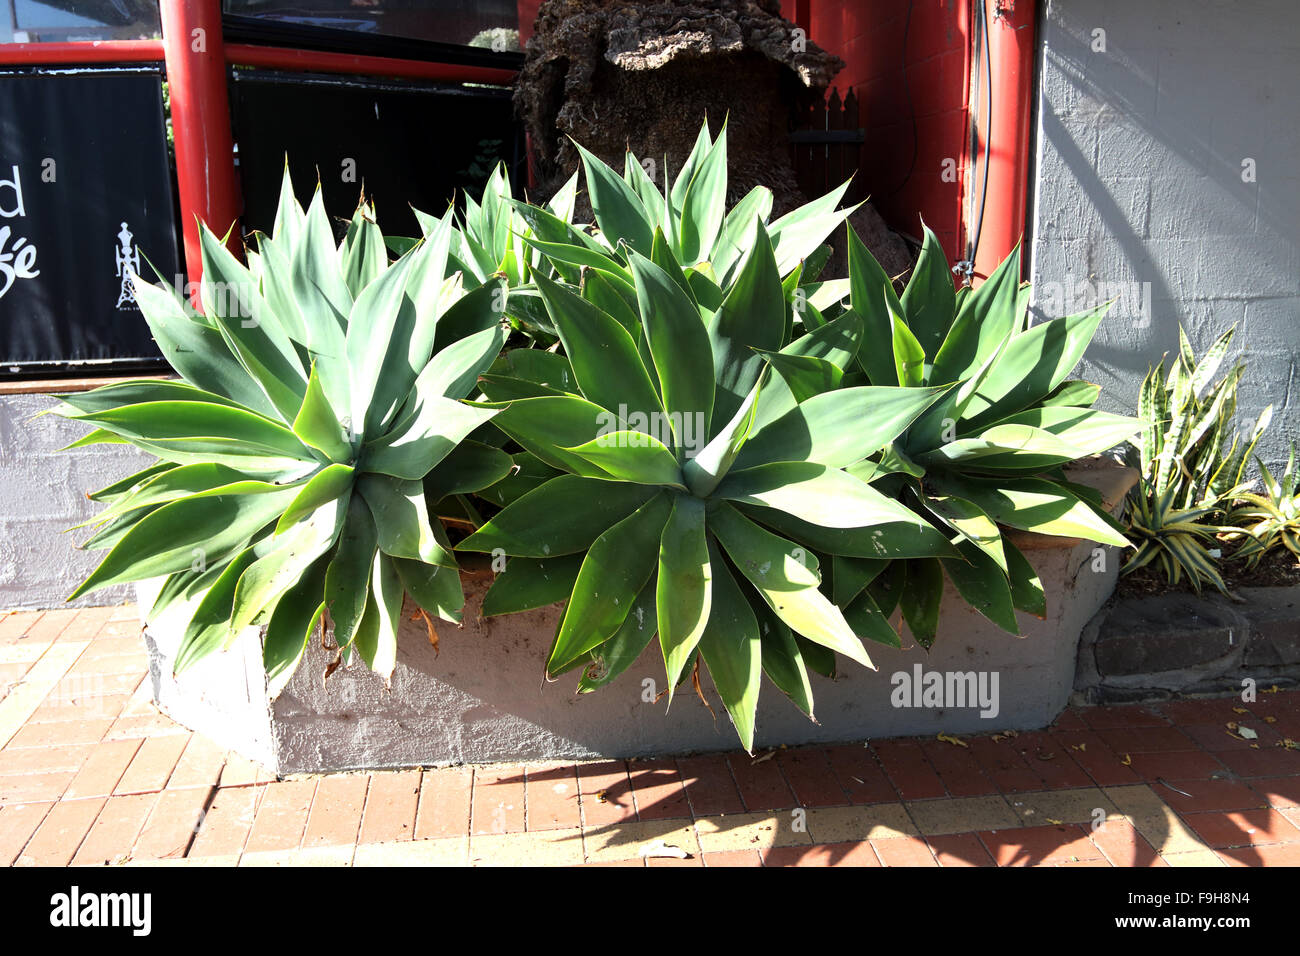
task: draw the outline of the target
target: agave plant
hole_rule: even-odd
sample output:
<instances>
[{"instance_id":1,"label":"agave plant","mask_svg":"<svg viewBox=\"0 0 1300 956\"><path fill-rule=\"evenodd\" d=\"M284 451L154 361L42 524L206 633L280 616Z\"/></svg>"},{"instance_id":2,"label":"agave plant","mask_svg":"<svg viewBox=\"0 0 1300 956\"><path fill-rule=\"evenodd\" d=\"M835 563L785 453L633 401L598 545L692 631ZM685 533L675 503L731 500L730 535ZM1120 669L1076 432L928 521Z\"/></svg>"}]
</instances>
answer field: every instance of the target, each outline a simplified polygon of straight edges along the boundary
<instances>
[{"instance_id":1,"label":"agave plant","mask_svg":"<svg viewBox=\"0 0 1300 956\"><path fill-rule=\"evenodd\" d=\"M730 210L726 209L727 181L727 146L725 125L714 140L705 122L690 155L669 187L667 163L663 164L664 188L657 186L640 160L630 151L626 153L622 177L577 142L598 231L593 238L611 254L626 261L626 248L650 258L657 240L680 265L700 271L725 290L738 272L752 234L751 222L756 218L764 223L771 244L778 274L785 278L822 246L825 239L856 207L836 210L849 182L769 224L773 198L767 187L756 186ZM547 249L560 259L562 250Z\"/></svg>"},{"instance_id":2,"label":"agave plant","mask_svg":"<svg viewBox=\"0 0 1300 956\"><path fill-rule=\"evenodd\" d=\"M532 233L523 237L527 245L547 258L562 281L573 284L579 281L597 286L589 295L622 319L638 305L629 268L629 252L636 252L673 274L681 272L689 295L707 310L714 313L736 280L754 234L753 221L762 221L775 258L777 274L788 283L783 291L790 300L795 285L809 285L830 251L823 240L857 208L836 209L849 183L772 221L773 195L766 187L756 186L728 211L727 206L727 146L725 126L714 139L705 122L691 153L670 185L665 161L662 189L656 185L643 163L628 150L621 175L577 143L595 223L593 229L579 228L552 212L514 201L515 208L526 220ZM557 194L571 217L574 180Z\"/></svg>"},{"instance_id":3,"label":"agave plant","mask_svg":"<svg viewBox=\"0 0 1300 956\"><path fill-rule=\"evenodd\" d=\"M1298 478L1295 465L1295 449L1292 445L1285 469L1280 479L1276 478L1263 462L1257 459L1264 493L1239 492L1224 522L1233 529L1224 535L1225 540L1241 542L1233 557L1245 561L1248 569L1254 569L1266 554L1283 547L1300 561L1300 498L1297 494Z\"/></svg>"},{"instance_id":4,"label":"agave plant","mask_svg":"<svg viewBox=\"0 0 1300 956\"><path fill-rule=\"evenodd\" d=\"M1002 527L1126 546L1125 538L1092 489L1069 482L1060 468L1067 463L1114 447L1144 427L1139 420L1090 409L1100 388L1069 379L1107 308L1027 325L1028 287L1019 283L1020 257L1017 248L978 289L956 291L938 238L926 227L921 255L901 297L858 237L850 229L848 296L851 312L861 317L866 330L855 366L873 385L923 389L946 386L944 394L874 458L871 478L951 538L958 554L899 562L875 583L879 600L889 608L896 600L914 638L927 647L935 638L945 574L967 602L1002 629L1019 634L1016 609L1043 617L1046 597L1033 568L1002 532Z\"/></svg>"},{"instance_id":5,"label":"agave plant","mask_svg":"<svg viewBox=\"0 0 1300 956\"><path fill-rule=\"evenodd\" d=\"M565 354L516 351L506 361L526 355L532 368L484 377L480 384L499 412L492 423L518 443L525 486L511 486L503 509L457 547L512 556L484 599L484 614L514 612L568 599L547 662L548 676L582 666L579 690L590 691L615 679L658 634L670 698L697 658L702 659L746 749L752 748L761 673L765 673L802 711L814 713L809 671L832 672L836 652L871 667L861 638L897 638L863 586L892 557L957 556L948 540L913 512L869 486L862 473L866 461L946 392L943 388L836 387L863 342L861 319L849 313L793 341L775 250L761 219L754 215L734 283L714 311L692 295L691 277L667 258L660 265L634 248L622 248L636 299L636 311L608 311L564 284L533 276ZM824 591L833 561L836 602Z\"/></svg>"},{"instance_id":6,"label":"agave plant","mask_svg":"<svg viewBox=\"0 0 1300 956\"><path fill-rule=\"evenodd\" d=\"M1204 585L1227 591L1217 565L1217 548L1212 547L1216 534L1230 530L1222 518L1229 502L1247 492L1251 483L1243 480L1247 461L1271 419L1271 404L1260 414L1247 440L1239 435L1234 425L1237 387L1246 367L1240 363L1211 386L1232 339L1236 327L1224 331L1198 362L1181 326L1179 355L1167 374L1163 364L1148 371L1139 395L1138 415L1149 425L1138 442L1128 447L1125 459L1141 473L1139 484L1130 492L1127 531L1138 547L1122 571L1127 574L1155 562L1171 583L1178 583L1184 574L1198 592Z\"/></svg>"},{"instance_id":7,"label":"agave plant","mask_svg":"<svg viewBox=\"0 0 1300 956\"><path fill-rule=\"evenodd\" d=\"M498 164L487 180L478 199L463 193L463 211L449 210L442 218L417 210L413 210L426 239L450 227L450 247L448 257L451 267L479 284L491 284L498 276L510 289L510 299L501 305L512 327L545 346L554 343L554 334L530 278L537 269L546 277L573 277L574 270L563 265L555 266L538 250L527 246L527 239L538 238L569 242L583 242L583 233L571 226L577 189L577 173L541 208L514 199L504 164ZM415 240L396 240L394 250L404 252Z\"/></svg>"},{"instance_id":8,"label":"agave plant","mask_svg":"<svg viewBox=\"0 0 1300 956\"><path fill-rule=\"evenodd\" d=\"M189 618L175 663L178 671L229 644L250 625L264 625L264 659L275 690L284 685L298 664L312 629L326 617L338 646L386 677L392 672L404 592L427 613L458 621L464 600L451 544L425 500L480 488L502 476L511 464L498 449L465 439L496 413L461 402L501 348L504 332L488 298L463 292L460 273L448 275L450 224L445 223L391 264L372 207L361 204L337 247L318 189L306 213L297 204L287 172L272 237L261 235L246 269L205 226L202 230L202 315L167 289L134 278L139 306L160 348L181 379L132 381L59 397L58 413L96 427L84 441L128 442L160 458L157 464L90 496L106 505L86 546L108 552L72 597L119 583L165 578L150 616L178 607Z\"/></svg>"}]
</instances>

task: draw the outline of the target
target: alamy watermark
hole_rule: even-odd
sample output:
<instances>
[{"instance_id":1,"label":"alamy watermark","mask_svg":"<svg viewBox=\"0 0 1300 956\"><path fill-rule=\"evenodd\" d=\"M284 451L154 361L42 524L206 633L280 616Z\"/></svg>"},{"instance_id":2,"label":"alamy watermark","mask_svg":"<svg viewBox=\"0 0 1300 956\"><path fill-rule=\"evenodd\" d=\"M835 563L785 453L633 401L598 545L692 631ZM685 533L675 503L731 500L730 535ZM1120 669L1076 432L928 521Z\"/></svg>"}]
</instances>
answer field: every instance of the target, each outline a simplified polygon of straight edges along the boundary
<instances>
[{"instance_id":1,"label":"alamy watermark","mask_svg":"<svg viewBox=\"0 0 1300 956\"><path fill-rule=\"evenodd\" d=\"M620 404L616 412L603 411L597 415L597 429L596 441L599 445L609 447L649 447L653 439L670 448L681 446L687 457L694 457L708 442L708 422L703 412L655 412L629 411L627 404Z\"/></svg>"},{"instance_id":2,"label":"alamy watermark","mask_svg":"<svg viewBox=\"0 0 1300 956\"><path fill-rule=\"evenodd\" d=\"M1113 300L1108 319L1129 319L1136 329L1150 326L1152 312L1151 299L1151 283L1132 280L1079 280L1068 276L1065 282L1049 281L1035 284L1034 297L1036 309L1049 319L1071 315L1097 308Z\"/></svg>"},{"instance_id":3,"label":"alamy watermark","mask_svg":"<svg viewBox=\"0 0 1300 956\"><path fill-rule=\"evenodd\" d=\"M51 926L61 928L96 927L112 927L129 928L136 937L151 935L151 922L152 898L149 892L82 892L79 886L73 884L69 891L53 894L50 899L51 910L49 919Z\"/></svg>"},{"instance_id":4,"label":"alamy watermark","mask_svg":"<svg viewBox=\"0 0 1300 956\"><path fill-rule=\"evenodd\" d=\"M916 663L911 672L899 671L891 675L891 683L894 687L890 697L891 705L896 708L957 709L979 708L979 716L984 719L996 718L1000 712L999 673L995 671L924 671L921 663Z\"/></svg>"}]
</instances>

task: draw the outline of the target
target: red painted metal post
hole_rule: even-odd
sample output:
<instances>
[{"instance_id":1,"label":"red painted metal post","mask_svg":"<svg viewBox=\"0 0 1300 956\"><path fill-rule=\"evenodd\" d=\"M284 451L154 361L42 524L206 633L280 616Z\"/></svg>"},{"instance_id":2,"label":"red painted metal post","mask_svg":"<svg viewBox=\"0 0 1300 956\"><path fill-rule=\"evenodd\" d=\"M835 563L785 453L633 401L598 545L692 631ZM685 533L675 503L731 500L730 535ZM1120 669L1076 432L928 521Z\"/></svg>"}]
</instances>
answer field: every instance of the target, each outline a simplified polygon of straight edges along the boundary
<instances>
[{"instance_id":1,"label":"red painted metal post","mask_svg":"<svg viewBox=\"0 0 1300 956\"><path fill-rule=\"evenodd\" d=\"M241 202L235 171L227 79L227 67L221 26L221 0L162 0L160 7L164 50L170 93L180 207L183 223L186 263L190 281L197 283L202 273L197 216L220 235L239 219ZM232 231L231 250L238 246L238 229Z\"/></svg>"},{"instance_id":2,"label":"red painted metal post","mask_svg":"<svg viewBox=\"0 0 1300 956\"><path fill-rule=\"evenodd\" d=\"M981 236L974 267L976 275L988 276L1022 239L1026 225L1028 183L1031 164L1030 141L1035 61L1035 1L1031 0L977 0L986 4L989 32L989 58L992 70L993 123L984 133L989 137L988 187ZM1022 250L1022 270L1028 263L1028 250Z\"/></svg>"}]
</instances>

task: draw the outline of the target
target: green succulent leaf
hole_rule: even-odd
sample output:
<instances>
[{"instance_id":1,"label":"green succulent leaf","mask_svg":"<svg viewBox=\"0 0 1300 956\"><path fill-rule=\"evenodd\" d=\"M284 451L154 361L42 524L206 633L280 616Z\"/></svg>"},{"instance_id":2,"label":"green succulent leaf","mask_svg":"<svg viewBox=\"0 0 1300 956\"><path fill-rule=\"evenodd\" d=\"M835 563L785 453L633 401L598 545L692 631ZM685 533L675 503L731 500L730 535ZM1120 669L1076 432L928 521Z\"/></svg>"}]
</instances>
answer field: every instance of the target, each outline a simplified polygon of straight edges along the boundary
<instances>
[{"instance_id":1,"label":"green succulent leaf","mask_svg":"<svg viewBox=\"0 0 1300 956\"><path fill-rule=\"evenodd\" d=\"M737 470L779 461L809 462L836 468L854 464L874 453L900 435L945 389L861 386L854 388L844 388L814 396L792 408L778 419L757 430L747 441L734 465Z\"/></svg>"},{"instance_id":2,"label":"green succulent leaf","mask_svg":"<svg viewBox=\"0 0 1300 956\"><path fill-rule=\"evenodd\" d=\"M1041 619L1046 618L1046 607L1045 592L1041 581L1037 573L1024 556L1010 541L1003 540L1003 546L1006 554L1010 588L1014 607Z\"/></svg>"},{"instance_id":3,"label":"green succulent leaf","mask_svg":"<svg viewBox=\"0 0 1300 956\"><path fill-rule=\"evenodd\" d=\"M944 588L943 568L939 560L930 558L909 560L906 565L906 582L898 599L903 617L914 639L928 650L933 644L937 633L940 608Z\"/></svg>"},{"instance_id":4,"label":"green succulent leaf","mask_svg":"<svg viewBox=\"0 0 1300 956\"><path fill-rule=\"evenodd\" d=\"M829 528L873 528L881 524L916 521L915 514L897 502L843 471L808 462L779 462L733 472L717 487L717 497L745 504L769 507L810 523Z\"/></svg>"},{"instance_id":5,"label":"green succulent leaf","mask_svg":"<svg viewBox=\"0 0 1300 956\"><path fill-rule=\"evenodd\" d=\"M962 558L941 559L944 570L964 600L978 612L1008 633L1019 635L1020 631L1014 612L1014 603L1007 572L983 550L966 541L957 544Z\"/></svg>"},{"instance_id":6,"label":"green succulent leaf","mask_svg":"<svg viewBox=\"0 0 1300 956\"><path fill-rule=\"evenodd\" d=\"M907 326L926 357L931 360L936 356L948 333L955 316L955 291L948 262L937 236L923 223L924 239L919 258L907 286L900 299L901 310L897 313L903 317Z\"/></svg>"},{"instance_id":7,"label":"green succulent leaf","mask_svg":"<svg viewBox=\"0 0 1300 956\"><path fill-rule=\"evenodd\" d=\"M591 662L584 669L578 688L579 693L589 693L613 681L624 672L638 659L657 633L656 602L656 578L651 578L637 596L622 624L614 635L590 652Z\"/></svg>"},{"instance_id":8,"label":"green succulent leaf","mask_svg":"<svg viewBox=\"0 0 1300 956\"><path fill-rule=\"evenodd\" d=\"M528 558L512 558L507 562L503 571L496 575L492 585L484 595L482 610L484 617L530 610L565 600L570 596L585 556L583 552L551 558L540 559Z\"/></svg>"},{"instance_id":9,"label":"green succulent leaf","mask_svg":"<svg viewBox=\"0 0 1300 956\"><path fill-rule=\"evenodd\" d=\"M289 681L303 657L310 637L322 620L325 608L323 603L324 575L327 562L319 560L280 597L269 619L263 641L263 660L268 680L268 694L273 699L278 697Z\"/></svg>"},{"instance_id":10,"label":"green succulent leaf","mask_svg":"<svg viewBox=\"0 0 1300 956\"><path fill-rule=\"evenodd\" d=\"M999 524L1041 534L1070 537L1081 537L1101 543L1127 547L1127 539L1099 516L1092 508L1058 484L1044 479L1028 478L994 481L973 478L962 482L954 492L970 500Z\"/></svg>"},{"instance_id":11,"label":"green succulent leaf","mask_svg":"<svg viewBox=\"0 0 1300 956\"><path fill-rule=\"evenodd\" d=\"M607 410L627 417L629 412L663 415L663 406L638 353L635 340L616 319L560 286L538 276L536 282L569 359L579 387L587 399Z\"/></svg>"},{"instance_id":12,"label":"green succulent leaf","mask_svg":"<svg viewBox=\"0 0 1300 956\"><path fill-rule=\"evenodd\" d=\"M814 704L808 664L798 639L765 601L756 597L749 600L751 607L758 622L761 636L761 662L763 673L802 711L813 719ZM833 653L819 647L830 659L833 668Z\"/></svg>"},{"instance_id":13,"label":"green succulent leaf","mask_svg":"<svg viewBox=\"0 0 1300 956\"><path fill-rule=\"evenodd\" d=\"M714 371L709 337L696 308L665 271L649 260L633 252L630 258L645 335L653 360L665 408L680 446L685 428L690 424L697 435L707 435L714 401Z\"/></svg>"},{"instance_id":14,"label":"green succulent leaf","mask_svg":"<svg viewBox=\"0 0 1300 956\"><path fill-rule=\"evenodd\" d=\"M722 504L710 513L710 528L737 568L754 586L780 619L792 629L806 638L874 669L869 657L839 609L819 590L816 559L802 548L762 528L728 505Z\"/></svg>"},{"instance_id":15,"label":"green succulent leaf","mask_svg":"<svg viewBox=\"0 0 1300 956\"><path fill-rule=\"evenodd\" d=\"M763 659L762 640L758 621L744 593L718 552L716 544L709 548L711 575L709 621L699 639L699 652L746 751L752 753Z\"/></svg>"},{"instance_id":16,"label":"green succulent leaf","mask_svg":"<svg viewBox=\"0 0 1300 956\"><path fill-rule=\"evenodd\" d=\"M669 689L669 704L691 657L695 651L708 624L712 605L712 569L705 530L705 505L700 499L681 495L671 498L671 510L663 524L658 549L658 571L656 595L657 620Z\"/></svg>"},{"instance_id":17,"label":"green succulent leaf","mask_svg":"<svg viewBox=\"0 0 1300 956\"><path fill-rule=\"evenodd\" d=\"M338 548L326 571L324 594L324 603L334 628L334 639L339 648L347 647L355 636L362 622L369 596L370 580L375 557L378 552L378 536L374 521L361 495L352 495L349 500L347 515L339 539Z\"/></svg>"},{"instance_id":18,"label":"green succulent leaf","mask_svg":"<svg viewBox=\"0 0 1300 956\"><path fill-rule=\"evenodd\" d=\"M649 255L652 243L653 231L639 197L618 175L596 156L575 142L584 168L585 177L595 217L602 231L612 242L621 239L632 249L644 255Z\"/></svg>"},{"instance_id":19,"label":"green succulent leaf","mask_svg":"<svg viewBox=\"0 0 1300 956\"><path fill-rule=\"evenodd\" d=\"M545 482L514 501L457 546L459 550L489 553L499 549L506 555L536 558L556 557L587 550L604 531L633 513L657 493L657 489L646 485L611 482L571 475L562 475Z\"/></svg>"},{"instance_id":20,"label":"green succulent leaf","mask_svg":"<svg viewBox=\"0 0 1300 956\"><path fill-rule=\"evenodd\" d=\"M465 600L459 572L456 568L433 565L401 558L392 558L392 564L399 574L406 592L426 612L455 624L460 624Z\"/></svg>"},{"instance_id":21,"label":"green succulent leaf","mask_svg":"<svg viewBox=\"0 0 1300 956\"><path fill-rule=\"evenodd\" d=\"M668 496L661 491L633 513L612 526L595 539L583 562L547 663L547 672L552 675L613 636L624 622L637 596L655 569L655 548L673 509Z\"/></svg>"},{"instance_id":22,"label":"green succulent leaf","mask_svg":"<svg viewBox=\"0 0 1300 956\"><path fill-rule=\"evenodd\" d=\"M422 561L428 564L455 567L455 560L440 522L431 522L425 499L423 483L417 480L405 480L383 475L364 475L357 481L357 490L366 503L377 533L377 542L380 550L390 556Z\"/></svg>"},{"instance_id":23,"label":"green succulent leaf","mask_svg":"<svg viewBox=\"0 0 1300 956\"><path fill-rule=\"evenodd\" d=\"M140 518L115 544L97 568L70 596L70 600L108 585L147 580L192 567L197 562L208 564L229 556L254 534L275 520L297 493L297 486L280 487L265 482L241 481L170 502Z\"/></svg>"}]
</instances>

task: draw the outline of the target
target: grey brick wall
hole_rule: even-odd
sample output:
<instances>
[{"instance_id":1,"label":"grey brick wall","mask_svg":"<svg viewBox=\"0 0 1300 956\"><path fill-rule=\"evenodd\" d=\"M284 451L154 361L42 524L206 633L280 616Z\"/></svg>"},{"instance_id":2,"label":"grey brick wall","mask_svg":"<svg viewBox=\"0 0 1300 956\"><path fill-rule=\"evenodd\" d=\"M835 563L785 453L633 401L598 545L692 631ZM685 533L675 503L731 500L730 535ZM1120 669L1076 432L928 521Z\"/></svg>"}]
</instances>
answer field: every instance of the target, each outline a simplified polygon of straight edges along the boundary
<instances>
[{"instance_id":1,"label":"grey brick wall","mask_svg":"<svg viewBox=\"0 0 1300 956\"><path fill-rule=\"evenodd\" d=\"M100 509L85 496L153 463L153 458L125 445L96 445L64 452L57 451L87 433L88 427L53 415L36 416L53 403L40 395L0 395L0 608L45 608L63 606L65 599L96 565L105 552L77 551L76 544L90 535L88 530L67 531ZM130 586L101 590L76 601L74 606L114 604L133 599Z\"/></svg>"},{"instance_id":2,"label":"grey brick wall","mask_svg":"<svg viewBox=\"0 0 1300 956\"><path fill-rule=\"evenodd\" d=\"M1177 348L1177 327L1181 321L1198 352L1230 325L1238 325L1233 354L1249 365L1239 397L1239 415L1249 424L1264 405L1275 405L1273 426L1260 451L1270 465L1284 461L1290 442L1300 440L1295 379L1300 357L1300 16L1295 0L1048 0L1041 23L1036 174L1033 200L1030 276L1035 285L1034 312L1040 318L1060 313L1061 305L1086 305L1120 291L1122 297L1103 324L1085 359L1082 376L1103 386L1102 408L1131 412L1146 368ZM1243 181L1243 161L1253 160L1255 181Z\"/></svg>"}]
</instances>

